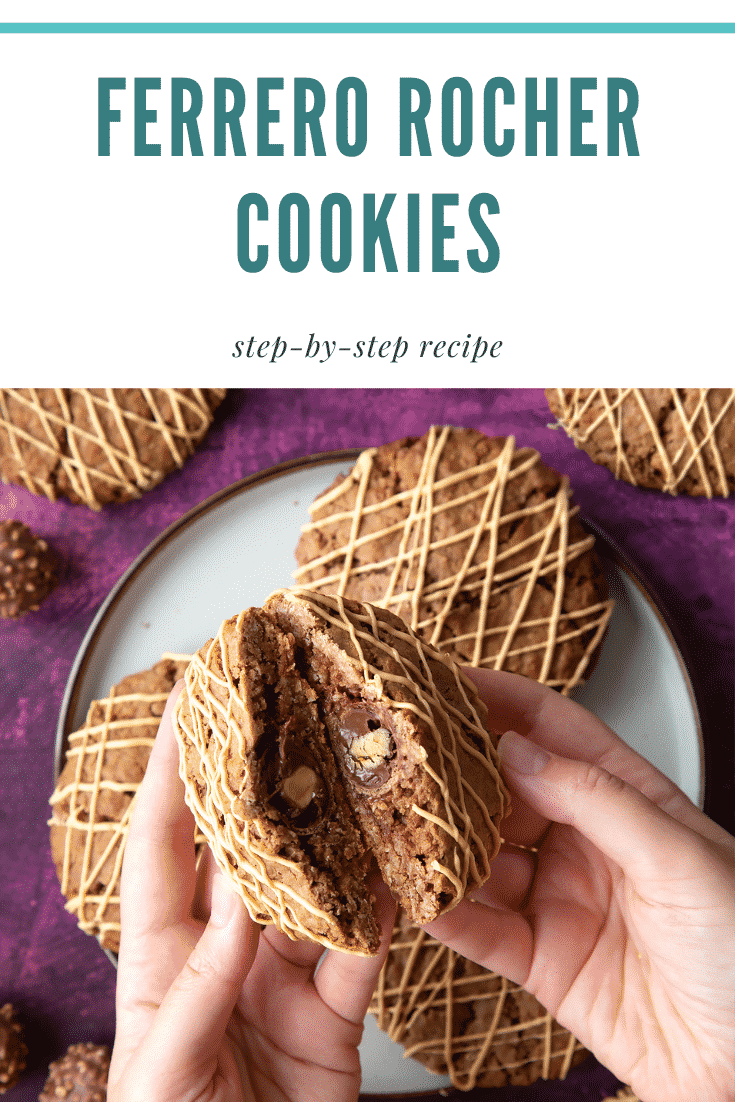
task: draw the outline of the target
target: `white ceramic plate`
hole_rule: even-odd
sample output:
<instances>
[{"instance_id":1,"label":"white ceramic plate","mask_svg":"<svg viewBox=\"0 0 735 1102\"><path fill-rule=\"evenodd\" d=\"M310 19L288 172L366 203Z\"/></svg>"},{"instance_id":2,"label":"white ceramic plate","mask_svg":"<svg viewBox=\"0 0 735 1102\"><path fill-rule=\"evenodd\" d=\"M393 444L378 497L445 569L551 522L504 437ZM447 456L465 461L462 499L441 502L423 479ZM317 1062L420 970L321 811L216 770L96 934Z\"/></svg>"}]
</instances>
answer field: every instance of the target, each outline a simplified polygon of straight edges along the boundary
<instances>
[{"instance_id":1,"label":"white ceramic plate","mask_svg":"<svg viewBox=\"0 0 735 1102\"><path fill-rule=\"evenodd\" d=\"M60 717L57 744L57 776L69 733L82 725L91 700L104 696L125 675L151 667L164 652L192 653L217 631L221 621L246 607L261 604L273 589L292 584L293 554L310 502L341 472L348 472L358 452L340 452L289 462L246 479L203 503L164 532L130 567L103 605L84 640L71 673ZM676 783L701 807L704 780L702 743L696 706L685 666L661 614L633 571L602 543L600 548L616 606L597 666L588 682L574 695ZM388 1040L369 1015L361 1048L364 1094L437 1091L450 1082L428 1072L414 1060L402 1058L402 1048Z\"/></svg>"}]
</instances>

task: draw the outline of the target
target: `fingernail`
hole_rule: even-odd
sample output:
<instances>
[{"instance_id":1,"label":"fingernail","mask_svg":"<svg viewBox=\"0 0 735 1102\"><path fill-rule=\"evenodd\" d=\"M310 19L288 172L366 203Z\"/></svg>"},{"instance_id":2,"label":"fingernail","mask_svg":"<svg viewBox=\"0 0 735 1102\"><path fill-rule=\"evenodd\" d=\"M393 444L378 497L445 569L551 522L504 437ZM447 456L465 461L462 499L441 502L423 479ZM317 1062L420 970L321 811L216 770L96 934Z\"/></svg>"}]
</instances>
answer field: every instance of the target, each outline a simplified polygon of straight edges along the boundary
<instances>
[{"instance_id":1,"label":"fingernail","mask_svg":"<svg viewBox=\"0 0 735 1102\"><path fill-rule=\"evenodd\" d=\"M213 926L221 928L226 927L234 915L237 902L237 897L235 892L221 872L217 871L213 878L212 885L210 922Z\"/></svg>"},{"instance_id":2,"label":"fingernail","mask_svg":"<svg viewBox=\"0 0 735 1102\"><path fill-rule=\"evenodd\" d=\"M530 775L538 774L550 760L550 755L545 751L523 736L513 731L508 731L502 736L498 747L500 758L501 766L521 774Z\"/></svg>"}]
</instances>

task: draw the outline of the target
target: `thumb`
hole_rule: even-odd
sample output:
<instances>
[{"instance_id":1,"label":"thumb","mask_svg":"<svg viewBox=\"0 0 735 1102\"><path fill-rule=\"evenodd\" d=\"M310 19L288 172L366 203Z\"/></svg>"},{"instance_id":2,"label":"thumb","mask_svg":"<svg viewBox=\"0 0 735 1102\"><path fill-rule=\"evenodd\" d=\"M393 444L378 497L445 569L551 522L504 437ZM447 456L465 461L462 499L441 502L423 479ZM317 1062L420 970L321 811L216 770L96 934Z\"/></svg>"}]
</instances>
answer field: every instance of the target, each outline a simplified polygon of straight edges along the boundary
<instances>
[{"instance_id":1,"label":"thumb","mask_svg":"<svg viewBox=\"0 0 735 1102\"><path fill-rule=\"evenodd\" d=\"M598 765L552 754L518 733L509 730L502 737L499 744L501 770L509 784L527 804L547 819L574 828L631 877L647 879L659 878L672 864L672 860L685 863L696 862L706 844L695 831L674 819L632 786ZM678 873L685 871L679 862ZM694 845L699 840L703 847Z\"/></svg>"},{"instance_id":2,"label":"thumb","mask_svg":"<svg viewBox=\"0 0 735 1102\"><path fill-rule=\"evenodd\" d=\"M211 915L205 930L163 1000L144 1043L149 1058L144 1061L163 1097L182 1097L189 1092L200 1077L205 1084L213 1074L222 1040L234 1007L257 951L259 928L250 918L241 900L221 872L216 871L212 883ZM153 1089L150 1097L160 1096Z\"/></svg>"}]
</instances>

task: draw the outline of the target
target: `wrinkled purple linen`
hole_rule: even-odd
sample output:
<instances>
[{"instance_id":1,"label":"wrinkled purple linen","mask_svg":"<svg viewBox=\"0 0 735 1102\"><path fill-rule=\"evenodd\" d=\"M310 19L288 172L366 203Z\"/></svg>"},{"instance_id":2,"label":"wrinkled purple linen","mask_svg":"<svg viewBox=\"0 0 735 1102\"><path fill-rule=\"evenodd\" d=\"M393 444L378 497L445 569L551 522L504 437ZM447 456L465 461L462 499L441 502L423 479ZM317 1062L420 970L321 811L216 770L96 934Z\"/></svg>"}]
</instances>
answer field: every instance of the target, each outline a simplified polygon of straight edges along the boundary
<instances>
[{"instance_id":1,"label":"wrinkled purple linen","mask_svg":"<svg viewBox=\"0 0 735 1102\"><path fill-rule=\"evenodd\" d=\"M568 475L585 516L599 525L636 566L669 615L685 652L702 719L706 749L706 811L726 827L733 802L732 775L735 536L735 500L676 498L620 483L573 446L562 430L550 431L551 417L542 390L298 390L231 390L203 446L185 466L139 500L97 512L62 501L51 503L17 487L0 485L0 520L16 516L51 543L65 563L61 584L37 611L16 622L0 620L0 772L3 798L0 807L0 1003L12 1000L24 1021L30 1054L23 1080L7 1097L15 1102L36 1102L49 1063L77 1041L113 1043L115 970L94 939L84 935L66 911L49 851L47 826L56 726L66 682L76 654L98 607L130 563L165 527L212 494L247 475L291 458L338 449L373 445L425 432L432 423L474 427L490 435L515 435L518 444L536 447L545 461ZM594 1102L615 1091L616 1078L590 1058L563 1083L540 1083L530 1088L477 1092L462 1097L539 1100L588 1099Z\"/></svg>"}]
</instances>

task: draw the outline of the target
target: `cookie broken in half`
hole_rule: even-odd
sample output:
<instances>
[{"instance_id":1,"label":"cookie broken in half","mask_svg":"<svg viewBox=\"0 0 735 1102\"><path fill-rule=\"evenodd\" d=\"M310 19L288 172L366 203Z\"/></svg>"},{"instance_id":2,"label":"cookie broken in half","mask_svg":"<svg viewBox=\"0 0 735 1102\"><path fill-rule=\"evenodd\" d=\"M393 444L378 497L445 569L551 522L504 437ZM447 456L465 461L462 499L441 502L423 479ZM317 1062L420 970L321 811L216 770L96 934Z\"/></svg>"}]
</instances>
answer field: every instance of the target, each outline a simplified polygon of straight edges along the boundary
<instances>
[{"instance_id":1,"label":"cookie broken in half","mask_svg":"<svg viewBox=\"0 0 735 1102\"><path fill-rule=\"evenodd\" d=\"M454 906L466 893L485 882L500 844L498 825L509 804L498 770L495 741L485 728L486 707L457 665L425 643L392 612L343 598L304 590L279 590L260 608L251 608L228 620L192 660L174 715L187 800L220 868L237 888L255 922L276 924L286 934L364 956L377 953L380 937L367 880L373 856L383 878L413 921L423 925Z\"/></svg>"}]
</instances>

